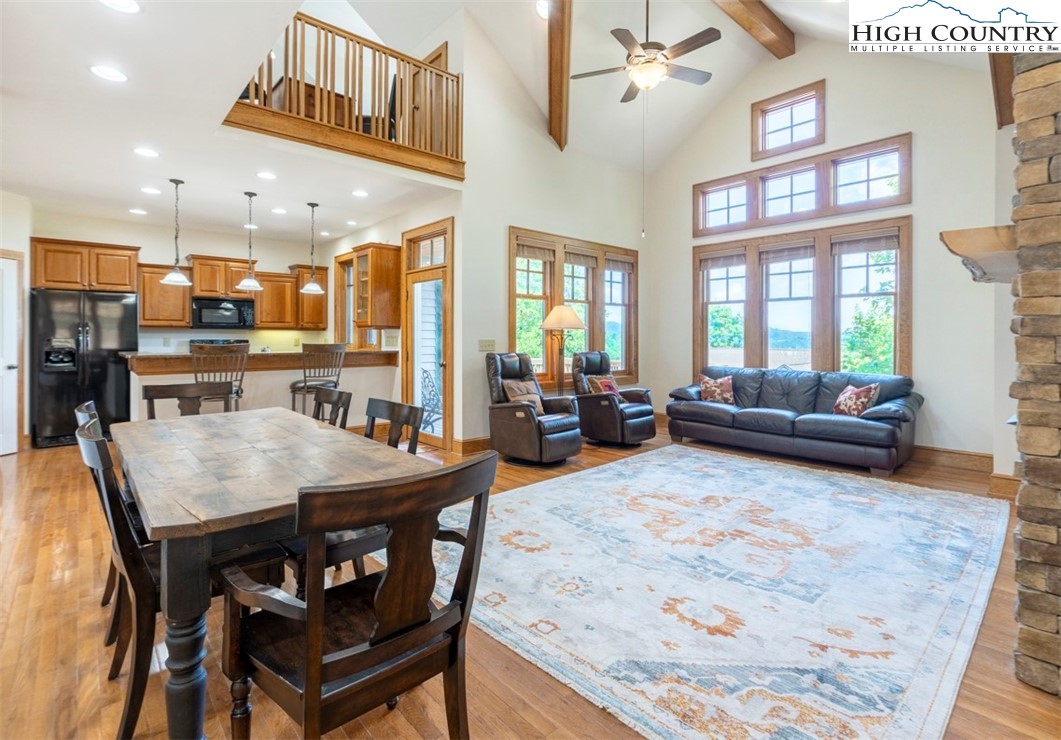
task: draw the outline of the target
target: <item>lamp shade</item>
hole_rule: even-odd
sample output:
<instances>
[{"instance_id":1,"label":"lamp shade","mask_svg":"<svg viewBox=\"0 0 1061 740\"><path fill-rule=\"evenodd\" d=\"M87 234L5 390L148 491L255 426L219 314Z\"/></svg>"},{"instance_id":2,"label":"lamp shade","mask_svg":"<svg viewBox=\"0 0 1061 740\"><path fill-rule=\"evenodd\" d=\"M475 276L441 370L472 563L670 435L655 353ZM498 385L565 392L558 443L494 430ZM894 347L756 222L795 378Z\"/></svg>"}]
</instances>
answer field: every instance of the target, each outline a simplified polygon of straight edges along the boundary
<instances>
[{"instance_id":1,"label":"lamp shade","mask_svg":"<svg viewBox=\"0 0 1061 740\"><path fill-rule=\"evenodd\" d=\"M583 330L587 328L585 324L571 307L566 305L558 305L553 308L541 325L542 330Z\"/></svg>"},{"instance_id":2,"label":"lamp shade","mask_svg":"<svg viewBox=\"0 0 1061 740\"><path fill-rule=\"evenodd\" d=\"M163 277L160 282L166 285L185 287L193 285L187 277L176 265L172 270Z\"/></svg>"}]
</instances>

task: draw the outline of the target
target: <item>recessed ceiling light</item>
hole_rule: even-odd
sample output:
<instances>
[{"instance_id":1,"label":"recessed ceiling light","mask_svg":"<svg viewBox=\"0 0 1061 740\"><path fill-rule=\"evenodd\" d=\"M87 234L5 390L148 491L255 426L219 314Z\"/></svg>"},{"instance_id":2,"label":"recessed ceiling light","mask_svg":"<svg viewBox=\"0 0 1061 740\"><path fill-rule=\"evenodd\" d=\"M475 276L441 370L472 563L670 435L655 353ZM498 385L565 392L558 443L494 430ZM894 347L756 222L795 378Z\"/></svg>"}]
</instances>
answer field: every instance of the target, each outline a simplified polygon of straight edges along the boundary
<instances>
[{"instance_id":1,"label":"recessed ceiling light","mask_svg":"<svg viewBox=\"0 0 1061 740\"><path fill-rule=\"evenodd\" d=\"M155 158L159 156L158 152L150 148L146 147L138 147L134 149L134 153L144 157L151 158Z\"/></svg>"},{"instance_id":2,"label":"recessed ceiling light","mask_svg":"<svg viewBox=\"0 0 1061 740\"><path fill-rule=\"evenodd\" d=\"M151 195L160 195L160 190L156 188L148 186L145 186L140 189L143 193Z\"/></svg>"},{"instance_id":3,"label":"recessed ceiling light","mask_svg":"<svg viewBox=\"0 0 1061 740\"><path fill-rule=\"evenodd\" d=\"M278 207L276 208L270 209L273 214L281 215L285 215L287 213L286 209Z\"/></svg>"},{"instance_id":4,"label":"recessed ceiling light","mask_svg":"<svg viewBox=\"0 0 1061 740\"><path fill-rule=\"evenodd\" d=\"M147 211L143 209L139 208L129 208L129 213L136 215L146 215Z\"/></svg>"},{"instance_id":5,"label":"recessed ceiling light","mask_svg":"<svg viewBox=\"0 0 1061 740\"><path fill-rule=\"evenodd\" d=\"M128 79L126 75L116 68L105 65L95 65L90 68L91 72L102 79L113 82L126 82Z\"/></svg>"},{"instance_id":6,"label":"recessed ceiling light","mask_svg":"<svg viewBox=\"0 0 1061 740\"><path fill-rule=\"evenodd\" d=\"M353 191L352 194L354 197L363 198L368 196L368 193L364 190L359 189Z\"/></svg>"},{"instance_id":7,"label":"recessed ceiling light","mask_svg":"<svg viewBox=\"0 0 1061 740\"><path fill-rule=\"evenodd\" d=\"M261 171L257 173L258 177L265 180L275 180L277 176L273 173L268 171Z\"/></svg>"},{"instance_id":8,"label":"recessed ceiling light","mask_svg":"<svg viewBox=\"0 0 1061 740\"><path fill-rule=\"evenodd\" d=\"M550 5L549 0L536 0L535 9L540 18L547 20L549 16Z\"/></svg>"},{"instance_id":9,"label":"recessed ceiling light","mask_svg":"<svg viewBox=\"0 0 1061 740\"><path fill-rule=\"evenodd\" d=\"M254 224L244 224L244 228L250 230L257 230L258 226Z\"/></svg>"},{"instance_id":10,"label":"recessed ceiling light","mask_svg":"<svg viewBox=\"0 0 1061 740\"><path fill-rule=\"evenodd\" d=\"M330 232L321 230L323 231L321 231L319 232L320 236L330 236Z\"/></svg>"},{"instance_id":11,"label":"recessed ceiling light","mask_svg":"<svg viewBox=\"0 0 1061 740\"><path fill-rule=\"evenodd\" d=\"M349 226L356 226L357 224L357 222L352 220L348 221L345 223Z\"/></svg>"},{"instance_id":12,"label":"recessed ceiling light","mask_svg":"<svg viewBox=\"0 0 1061 740\"><path fill-rule=\"evenodd\" d=\"M100 0L101 3L112 9L123 13L132 14L139 12L140 8L136 0Z\"/></svg>"}]
</instances>

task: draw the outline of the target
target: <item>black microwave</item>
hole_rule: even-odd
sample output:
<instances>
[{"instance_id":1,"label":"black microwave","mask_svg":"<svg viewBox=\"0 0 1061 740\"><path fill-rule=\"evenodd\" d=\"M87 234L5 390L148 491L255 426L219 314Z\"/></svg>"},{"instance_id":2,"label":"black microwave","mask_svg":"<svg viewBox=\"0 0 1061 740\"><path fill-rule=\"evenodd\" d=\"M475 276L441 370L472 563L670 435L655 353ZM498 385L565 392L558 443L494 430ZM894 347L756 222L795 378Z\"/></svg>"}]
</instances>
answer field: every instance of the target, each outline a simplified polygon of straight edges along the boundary
<instances>
[{"instance_id":1,"label":"black microwave","mask_svg":"<svg viewBox=\"0 0 1061 740\"><path fill-rule=\"evenodd\" d=\"M249 329L254 328L254 300L198 298L192 298L192 328L232 329Z\"/></svg>"}]
</instances>

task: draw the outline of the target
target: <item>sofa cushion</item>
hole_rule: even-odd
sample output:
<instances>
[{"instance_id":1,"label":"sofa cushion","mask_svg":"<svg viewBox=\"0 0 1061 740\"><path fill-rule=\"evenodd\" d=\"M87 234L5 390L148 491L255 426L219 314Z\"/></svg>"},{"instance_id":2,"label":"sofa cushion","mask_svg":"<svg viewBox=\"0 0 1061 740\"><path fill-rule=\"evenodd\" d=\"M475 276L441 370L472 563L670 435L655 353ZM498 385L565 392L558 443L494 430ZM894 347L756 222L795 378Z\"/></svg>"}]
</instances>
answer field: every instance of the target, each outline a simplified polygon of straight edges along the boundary
<instances>
[{"instance_id":1,"label":"sofa cushion","mask_svg":"<svg viewBox=\"0 0 1061 740\"><path fill-rule=\"evenodd\" d=\"M880 384L880 392L875 404L880 404L909 395L912 391L914 384L911 378L899 375L884 375L860 373L827 372L821 374L817 397L813 412L819 414L826 414L830 413L840 393L849 385L859 388L876 383Z\"/></svg>"},{"instance_id":2,"label":"sofa cushion","mask_svg":"<svg viewBox=\"0 0 1061 740\"><path fill-rule=\"evenodd\" d=\"M716 380L731 375L736 406L744 408L753 408L757 406L763 380L764 370L759 368L745 368L726 366L712 366L703 367L701 374Z\"/></svg>"},{"instance_id":3,"label":"sofa cushion","mask_svg":"<svg viewBox=\"0 0 1061 740\"><path fill-rule=\"evenodd\" d=\"M733 380L732 376L726 376L716 380L702 374L699 376L700 394L701 400L733 405L735 399L733 391Z\"/></svg>"},{"instance_id":4,"label":"sofa cushion","mask_svg":"<svg viewBox=\"0 0 1061 740\"><path fill-rule=\"evenodd\" d=\"M557 413L555 414L548 414L538 417L538 423L541 433L546 435L565 431L573 429L580 429L579 417L575 414L565 413Z\"/></svg>"},{"instance_id":5,"label":"sofa cushion","mask_svg":"<svg viewBox=\"0 0 1061 740\"><path fill-rule=\"evenodd\" d=\"M692 401L678 401L667 404L667 413L668 417L681 420L727 427L732 427L734 423L734 415L740 408L736 406L712 402Z\"/></svg>"},{"instance_id":6,"label":"sofa cushion","mask_svg":"<svg viewBox=\"0 0 1061 740\"><path fill-rule=\"evenodd\" d=\"M757 406L761 408L781 409L802 414L814 412L818 392L820 373L812 371L772 369L765 371Z\"/></svg>"},{"instance_id":7,"label":"sofa cushion","mask_svg":"<svg viewBox=\"0 0 1061 740\"><path fill-rule=\"evenodd\" d=\"M858 417L875 404L881 388L877 382L863 387L847 386L837 399L832 411L836 414Z\"/></svg>"},{"instance_id":8,"label":"sofa cushion","mask_svg":"<svg viewBox=\"0 0 1061 740\"><path fill-rule=\"evenodd\" d=\"M795 432L796 436L877 447L892 447L898 445L901 432L897 426L887 423L861 419L857 417L832 414L814 414L801 415L795 422Z\"/></svg>"},{"instance_id":9,"label":"sofa cushion","mask_svg":"<svg viewBox=\"0 0 1061 740\"><path fill-rule=\"evenodd\" d=\"M781 435L793 435L795 422L799 415L792 411L782 409L766 408L754 408L750 409L739 409L734 415L734 424L736 428Z\"/></svg>"},{"instance_id":10,"label":"sofa cushion","mask_svg":"<svg viewBox=\"0 0 1061 740\"><path fill-rule=\"evenodd\" d=\"M633 402L627 403L620 403L619 409L624 420L629 420L647 417L655 415L653 407L649 404Z\"/></svg>"}]
</instances>

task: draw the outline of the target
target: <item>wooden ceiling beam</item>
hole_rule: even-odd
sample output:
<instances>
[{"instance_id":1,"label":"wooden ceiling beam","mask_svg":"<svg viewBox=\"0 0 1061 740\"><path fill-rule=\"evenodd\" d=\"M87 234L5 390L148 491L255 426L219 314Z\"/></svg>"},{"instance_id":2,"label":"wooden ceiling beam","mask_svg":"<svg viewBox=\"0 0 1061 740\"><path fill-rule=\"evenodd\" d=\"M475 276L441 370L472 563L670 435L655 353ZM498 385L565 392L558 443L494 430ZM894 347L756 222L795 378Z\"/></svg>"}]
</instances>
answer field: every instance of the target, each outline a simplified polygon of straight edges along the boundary
<instances>
[{"instance_id":1,"label":"wooden ceiling beam","mask_svg":"<svg viewBox=\"0 0 1061 740\"><path fill-rule=\"evenodd\" d=\"M796 52L794 33L760 0L714 0L715 4L778 59L790 56Z\"/></svg>"},{"instance_id":2,"label":"wooden ceiling beam","mask_svg":"<svg viewBox=\"0 0 1061 740\"><path fill-rule=\"evenodd\" d=\"M1014 123L1014 113L1013 109L1014 101L1013 93L1014 71L1014 60L1012 54L990 53L989 60L998 130Z\"/></svg>"},{"instance_id":3,"label":"wooden ceiling beam","mask_svg":"<svg viewBox=\"0 0 1061 740\"><path fill-rule=\"evenodd\" d=\"M549 13L548 24L549 132L561 151L566 147L568 130L571 30L571 8L572 0L551 0Z\"/></svg>"}]
</instances>

